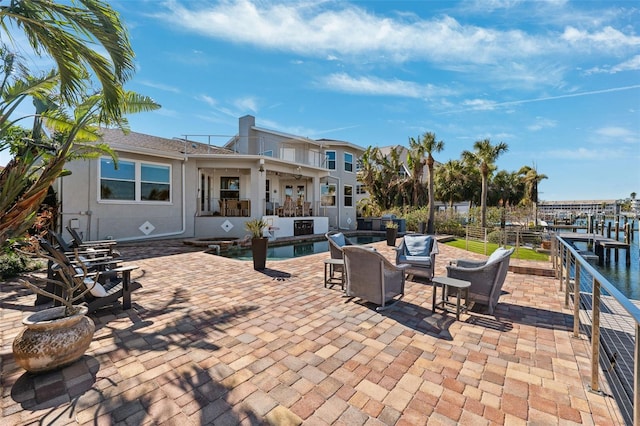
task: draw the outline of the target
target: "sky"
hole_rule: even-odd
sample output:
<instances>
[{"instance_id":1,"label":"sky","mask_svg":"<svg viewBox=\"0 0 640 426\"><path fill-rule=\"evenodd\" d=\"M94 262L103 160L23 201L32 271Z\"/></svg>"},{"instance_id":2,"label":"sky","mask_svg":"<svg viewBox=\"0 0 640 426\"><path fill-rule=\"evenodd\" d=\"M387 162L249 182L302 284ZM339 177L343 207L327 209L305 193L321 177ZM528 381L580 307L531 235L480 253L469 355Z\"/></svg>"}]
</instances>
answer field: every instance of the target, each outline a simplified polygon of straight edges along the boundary
<instances>
[{"instance_id":1,"label":"sky","mask_svg":"<svg viewBox=\"0 0 640 426\"><path fill-rule=\"evenodd\" d=\"M473 150L474 141L489 138L493 144L505 142L509 149L496 160L497 168L511 172L528 165L548 177L539 184L540 201L607 199L626 199L633 192L640 194L640 4L636 1L487 0L469 1L197 1L123 0L109 2L126 24L136 56L136 73L125 88L151 97L163 106L161 110L129 116L132 131L169 138L190 135L211 135L198 139L220 146L238 132L238 117L253 114L259 127L311 138L338 139L365 147L408 144L409 139L432 131L444 144L444 150L433 155L439 163L458 158L464 150Z\"/></svg>"}]
</instances>

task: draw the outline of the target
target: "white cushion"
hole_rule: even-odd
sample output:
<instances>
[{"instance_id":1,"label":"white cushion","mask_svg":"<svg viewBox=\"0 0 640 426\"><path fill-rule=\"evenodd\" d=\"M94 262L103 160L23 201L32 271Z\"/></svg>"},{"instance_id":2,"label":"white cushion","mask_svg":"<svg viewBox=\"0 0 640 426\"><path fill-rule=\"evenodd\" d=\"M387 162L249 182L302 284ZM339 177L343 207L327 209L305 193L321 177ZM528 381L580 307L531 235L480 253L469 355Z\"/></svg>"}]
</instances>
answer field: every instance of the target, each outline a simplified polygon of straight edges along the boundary
<instances>
[{"instance_id":1,"label":"white cushion","mask_svg":"<svg viewBox=\"0 0 640 426\"><path fill-rule=\"evenodd\" d=\"M85 278L84 281L85 286L89 289L90 293L95 297L103 297L107 296L107 293L103 286L99 283L90 278Z\"/></svg>"},{"instance_id":2,"label":"white cushion","mask_svg":"<svg viewBox=\"0 0 640 426\"><path fill-rule=\"evenodd\" d=\"M490 255L486 262L487 265L495 262L501 260L504 256L509 250L503 247L499 247Z\"/></svg>"},{"instance_id":3,"label":"white cushion","mask_svg":"<svg viewBox=\"0 0 640 426\"><path fill-rule=\"evenodd\" d=\"M106 297L107 293L103 286L100 283L89 277L85 277L83 281L85 285L89 290L91 294L95 297ZM84 272L82 268L76 267L75 270L77 274L83 274Z\"/></svg>"}]
</instances>

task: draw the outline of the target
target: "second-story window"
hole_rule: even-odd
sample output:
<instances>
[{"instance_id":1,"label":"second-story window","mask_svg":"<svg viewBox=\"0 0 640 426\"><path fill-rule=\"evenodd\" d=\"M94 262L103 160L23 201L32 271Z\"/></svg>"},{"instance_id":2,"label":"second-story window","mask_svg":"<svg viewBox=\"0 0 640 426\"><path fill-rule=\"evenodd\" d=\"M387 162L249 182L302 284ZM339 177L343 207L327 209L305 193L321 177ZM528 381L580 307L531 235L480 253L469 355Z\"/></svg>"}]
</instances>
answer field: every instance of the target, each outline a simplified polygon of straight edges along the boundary
<instances>
[{"instance_id":1,"label":"second-story window","mask_svg":"<svg viewBox=\"0 0 640 426\"><path fill-rule=\"evenodd\" d=\"M326 168L330 170L336 170L336 152L334 151L325 151L326 161Z\"/></svg>"},{"instance_id":2,"label":"second-story window","mask_svg":"<svg viewBox=\"0 0 640 426\"><path fill-rule=\"evenodd\" d=\"M353 154L349 153L344 153L344 170L348 172L353 172Z\"/></svg>"}]
</instances>

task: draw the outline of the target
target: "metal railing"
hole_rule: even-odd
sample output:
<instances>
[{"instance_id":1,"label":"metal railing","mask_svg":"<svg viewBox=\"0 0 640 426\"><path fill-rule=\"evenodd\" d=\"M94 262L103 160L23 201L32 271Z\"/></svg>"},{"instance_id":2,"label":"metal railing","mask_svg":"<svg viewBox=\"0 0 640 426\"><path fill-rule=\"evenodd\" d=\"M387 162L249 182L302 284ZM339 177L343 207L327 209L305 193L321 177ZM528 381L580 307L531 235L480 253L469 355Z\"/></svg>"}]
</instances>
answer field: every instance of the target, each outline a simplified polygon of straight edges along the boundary
<instances>
[{"instance_id":1,"label":"metal railing","mask_svg":"<svg viewBox=\"0 0 640 426\"><path fill-rule=\"evenodd\" d=\"M559 283L559 291L564 291L566 308L573 306L573 336L579 339L581 329L591 340L591 367L590 388L592 392L602 393L599 379L601 370L627 424L640 425L640 381L639 377L640 365L640 309L594 268L573 245L570 241L554 234L551 250L552 260Z\"/></svg>"}]
</instances>

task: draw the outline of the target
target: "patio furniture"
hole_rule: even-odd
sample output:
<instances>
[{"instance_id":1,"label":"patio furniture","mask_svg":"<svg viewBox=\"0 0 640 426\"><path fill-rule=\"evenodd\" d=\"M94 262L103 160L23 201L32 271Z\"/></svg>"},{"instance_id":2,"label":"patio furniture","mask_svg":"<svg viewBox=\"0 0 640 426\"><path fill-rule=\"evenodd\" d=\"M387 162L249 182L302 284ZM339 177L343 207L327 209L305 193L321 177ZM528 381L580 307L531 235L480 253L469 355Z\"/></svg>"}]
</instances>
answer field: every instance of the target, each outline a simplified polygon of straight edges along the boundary
<instances>
[{"instance_id":1,"label":"patio furniture","mask_svg":"<svg viewBox=\"0 0 640 426\"><path fill-rule=\"evenodd\" d=\"M510 257L515 248L507 249L503 247L499 247L484 261L480 261L464 259L458 259L447 266L447 276L453 278L471 282L468 295L474 303L486 305L488 313L492 314L501 294L501 290L505 280L508 269Z\"/></svg>"},{"instance_id":2,"label":"patio furniture","mask_svg":"<svg viewBox=\"0 0 640 426\"><path fill-rule=\"evenodd\" d=\"M104 249L108 250L110 256L118 257L120 254L118 251L114 249L117 244L116 240L96 240L84 241L79 233L73 228L67 226L66 229L70 234L72 238L72 242L71 243L74 247L83 249L92 248Z\"/></svg>"},{"instance_id":3,"label":"patio furniture","mask_svg":"<svg viewBox=\"0 0 640 426\"><path fill-rule=\"evenodd\" d=\"M404 294L405 274L405 265L396 266L389 261L379 252L367 247L352 245L342 247L344 258L344 264L346 275L346 296L355 297L380 305L375 310L383 310L400 300ZM395 299L396 295L401 297Z\"/></svg>"},{"instance_id":4,"label":"patio furniture","mask_svg":"<svg viewBox=\"0 0 640 426\"><path fill-rule=\"evenodd\" d=\"M344 246L353 245L353 244L343 233L331 231L325 234L329 244L330 258L336 260L343 261L343 254L342 249ZM344 272L344 264L335 263L332 268L332 272L338 272L342 275Z\"/></svg>"},{"instance_id":5,"label":"patio furniture","mask_svg":"<svg viewBox=\"0 0 640 426\"><path fill-rule=\"evenodd\" d=\"M344 268L344 259L324 259L324 286L326 289L328 285L332 286L335 284L340 284L343 291L345 285Z\"/></svg>"},{"instance_id":6,"label":"patio furniture","mask_svg":"<svg viewBox=\"0 0 640 426\"><path fill-rule=\"evenodd\" d=\"M54 247L45 240L40 240L40 245L55 262L51 261L48 266L48 278L58 281L71 282L78 286L78 295L82 295L83 300L87 306L89 314L102 307L112 305L122 299L123 310L131 309L131 292L142 287L139 283L131 281L131 271L138 269L136 265L122 266L117 266L118 261L107 258L84 259L78 260L70 258L62 251ZM61 286L48 282L46 289L53 293L60 295L63 290Z\"/></svg>"},{"instance_id":7,"label":"patio furniture","mask_svg":"<svg viewBox=\"0 0 640 426\"><path fill-rule=\"evenodd\" d=\"M47 232L54 247L57 245L61 251L70 256L80 255L91 256L108 256L111 249L91 246L76 245L74 246L73 242L67 242L59 233L49 230Z\"/></svg>"},{"instance_id":8,"label":"patio furniture","mask_svg":"<svg viewBox=\"0 0 640 426\"><path fill-rule=\"evenodd\" d=\"M291 217L295 216L296 210L296 205L291 197L287 197L285 200L283 207L281 209L281 216L290 217Z\"/></svg>"},{"instance_id":9,"label":"patio furniture","mask_svg":"<svg viewBox=\"0 0 640 426\"><path fill-rule=\"evenodd\" d=\"M396 265L408 265L406 270L408 276L418 276L423 277L430 281L434 275L435 259L438 252L437 242L434 236L419 234L408 234L402 237L401 243L396 249Z\"/></svg>"},{"instance_id":10,"label":"patio furniture","mask_svg":"<svg viewBox=\"0 0 640 426\"><path fill-rule=\"evenodd\" d=\"M436 312L436 308L440 308L447 312L451 312L453 307L455 307L456 320L460 320L460 313L467 311L469 306L469 288L471 284L470 282L447 277L433 277L432 282L433 287L432 300L432 312ZM440 302L436 302L437 296L437 288L439 284L442 287L441 298ZM452 292L454 288L456 301L454 304L448 300ZM461 303L461 298L463 292L464 294L464 303Z\"/></svg>"},{"instance_id":11,"label":"patio furniture","mask_svg":"<svg viewBox=\"0 0 640 426\"><path fill-rule=\"evenodd\" d=\"M311 216L311 202L304 201L302 207L302 215L305 216Z\"/></svg>"}]
</instances>

